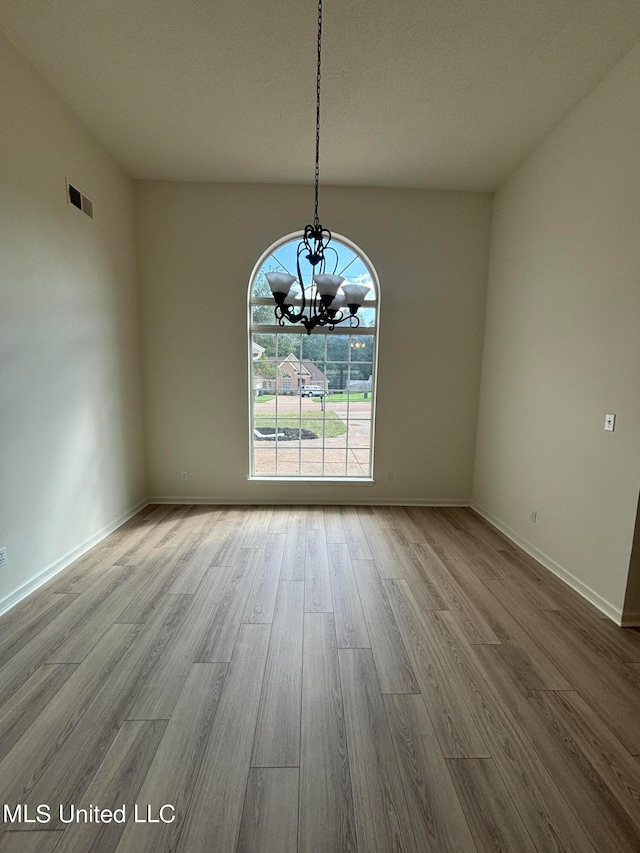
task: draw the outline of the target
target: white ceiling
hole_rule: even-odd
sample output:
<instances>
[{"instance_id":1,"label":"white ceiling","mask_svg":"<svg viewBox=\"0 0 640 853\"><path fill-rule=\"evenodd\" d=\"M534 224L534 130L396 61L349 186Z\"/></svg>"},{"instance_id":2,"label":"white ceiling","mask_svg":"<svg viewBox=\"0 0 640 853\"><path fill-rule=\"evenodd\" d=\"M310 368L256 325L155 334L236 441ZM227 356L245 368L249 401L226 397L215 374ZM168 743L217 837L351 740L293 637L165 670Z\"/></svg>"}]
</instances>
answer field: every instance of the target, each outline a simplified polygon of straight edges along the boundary
<instances>
[{"instance_id":1,"label":"white ceiling","mask_svg":"<svg viewBox=\"0 0 640 853\"><path fill-rule=\"evenodd\" d=\"M325 184L492 190L545 135L597 84L640 36L640 1L630 0L324 0L322 178ZM0 28L134 178L309 184L313 178L317 6L313 0L57 0L0 0Z\"/></svg>"}]
</instances>

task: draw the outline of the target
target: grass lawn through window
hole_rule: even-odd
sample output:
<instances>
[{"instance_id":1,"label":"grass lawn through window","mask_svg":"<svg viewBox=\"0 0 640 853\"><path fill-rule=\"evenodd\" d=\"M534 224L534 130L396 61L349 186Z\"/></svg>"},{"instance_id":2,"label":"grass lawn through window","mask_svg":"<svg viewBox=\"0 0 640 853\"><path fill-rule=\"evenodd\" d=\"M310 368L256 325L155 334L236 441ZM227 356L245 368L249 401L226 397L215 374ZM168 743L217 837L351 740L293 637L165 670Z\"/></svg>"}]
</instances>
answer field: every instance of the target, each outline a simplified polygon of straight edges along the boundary
<instances>
[{"instance_id":1,"label":"grass lawn through window","mask_svg":"<svg viewBox=\"0 0 640 853\"><path fill-rule=\"evenodd\" d=\"M263 427L281 427L285 426L310 430L320 437L330 438L346 434L347 427L334 411L319 412L305 412L302 420L294 419L289 416L282 416L277 423L275 416L256 414L254 418L254 426L259 430ZM323 413L326 417L323 423Z\"/></svg>"},{"instance_id":2,"label":"grass lawn through window","mask_svg":"<svg viewBox=\"0 0 640 853\"><path fill-rule=\"evenodd\" d=\"M324 398L326 402L344 402L349 401L353 402L360 401L364 401L371 402L372 398L372 392L366 392L367 396L365 398L365 392L356 392L346 393L341 392L337 393L331 393ZM321 398L312 398L317 402L319 402Z\"/></svg>"}]
</instances>

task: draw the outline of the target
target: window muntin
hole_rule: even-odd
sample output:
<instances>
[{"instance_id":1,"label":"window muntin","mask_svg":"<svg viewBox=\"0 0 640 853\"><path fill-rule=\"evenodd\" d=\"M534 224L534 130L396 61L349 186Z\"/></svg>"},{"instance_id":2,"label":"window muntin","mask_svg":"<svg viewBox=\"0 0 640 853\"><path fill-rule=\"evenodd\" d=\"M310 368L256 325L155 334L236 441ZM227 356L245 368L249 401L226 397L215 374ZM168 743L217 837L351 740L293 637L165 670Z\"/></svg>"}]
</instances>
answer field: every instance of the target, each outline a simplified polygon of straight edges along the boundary
<instances>
[{"instance_id":1,"label":"window muntin","mask_svg":"<svg viewBox=\"0 0 640 853\"><path fill-rule=\"evenodd\" d=\"M366 283L371 288L360 313L361 327L351 329L346 322L332 330L319 326L308 336L303 326L278 325L273 312L273 300L264 273L271 271L294 272L295 254L300 235L293 235L277 243L263 257L254 270L249 293L250 375L250 440L251 478L346 479L372 479L375 412L375 378L377 355L377 326L379 305L377 277L368 259L350 242L334 236L332 243L338 252L337 272L351 283ZM303 270L304 286L311 286L311 268Z\"/></svg>"}]
</instances>

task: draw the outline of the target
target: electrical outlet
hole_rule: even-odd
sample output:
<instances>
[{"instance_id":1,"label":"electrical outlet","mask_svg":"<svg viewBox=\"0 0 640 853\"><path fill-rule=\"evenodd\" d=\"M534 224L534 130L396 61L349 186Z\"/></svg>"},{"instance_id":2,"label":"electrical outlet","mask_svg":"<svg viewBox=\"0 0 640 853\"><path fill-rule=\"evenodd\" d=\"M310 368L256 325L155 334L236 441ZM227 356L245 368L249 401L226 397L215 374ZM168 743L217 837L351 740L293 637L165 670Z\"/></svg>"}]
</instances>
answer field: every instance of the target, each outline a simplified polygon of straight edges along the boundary
<instances>
[{"instance_id":1,"label":"electrical outlet","mask_svg":"<svg viewBox=\"0 0 640 853\"><path fill-rule=\"evenodd\" d=\"M182 471L181 474L181 478L182 480L186 480L187 478L187 473L186 471Z\"/></svg>"},{"instance_id":2,"label":"electrical outlet","mask_svg":"<svg viewBox=\"0 0 640 853\"><path fill-rule=\"evenodd\" d=\"M604 431L615 431L615 424L616 414L605 414L605 420Z\"/></svg>"},{"instance_id":3,"label":"electrical outlet","mask_svg":"<svg viewBox=\"0 0 640 853\"><path fill-rule=\"evenodd\" d=\"M7 549L7 547L0 548L0 567L4 567L7 563Z\"/></svg>"},{"instance_id":4,"label":"electrical outlet","mask_svg":"<svg viewBox=\"0 0 640 853\"><path fill-rule=\"evenodd\" d=\"M535 524L537 520L537 510L533 510L530 515L530 521Z\"/></svg>"}]
</instances>

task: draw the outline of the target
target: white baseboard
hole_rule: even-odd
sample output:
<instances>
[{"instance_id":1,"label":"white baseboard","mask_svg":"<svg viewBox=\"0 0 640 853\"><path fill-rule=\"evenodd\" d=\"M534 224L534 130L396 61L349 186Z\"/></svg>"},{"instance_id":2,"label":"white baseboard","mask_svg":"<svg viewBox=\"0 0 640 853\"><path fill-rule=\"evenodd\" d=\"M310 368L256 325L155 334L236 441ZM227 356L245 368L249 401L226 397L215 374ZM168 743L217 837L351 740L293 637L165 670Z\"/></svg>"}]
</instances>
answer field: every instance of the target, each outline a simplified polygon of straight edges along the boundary
<instances>
[{"instance_id":1,"label":"white baseboard","mask_svg":"<svg viewBox=\"0 0 640 853\"><path fill-rule=\"evenodd\" d=\"M417 499L413 498L401 499L378 498L368 499L357 498L336 500L323 498L313 499L299 499L274 497L272 496L256 499L232 497L175 496L158 495L149 497L147 504L204 505L260 505L264 506L273 505L309 505L354 506L358 505L367 506L453 506L466 507L470 506L469 500L451 499Z\"/></svg>"},{"instance_id":2,"label":"white baseboard","mask_svg":"<svg viewBox=\"0 0 640 853\"><path fill-rule=\"evenodd\" d=\"M640 624L640 614L628 614L623 621L621 609L615 606L586 584L543 552L521 537L500 520L472 501L470 507L522 549L540 563L613 621L620 627L629 627Z\"/></svg>"},{"instance_id":3,"label":"white baseboard","mask_svg":"<svg viewBox=\"0 0 640 853\"><path fill-rule=\"evenodd\" d=\"M43 569L0 600L0 615L4 614L18 603L52 578L85 553L96 545L111 533L147 506L151 502L145 499L137 505L121 515L82 543Z\"/></svg>"}]
</instances>

